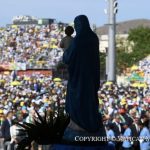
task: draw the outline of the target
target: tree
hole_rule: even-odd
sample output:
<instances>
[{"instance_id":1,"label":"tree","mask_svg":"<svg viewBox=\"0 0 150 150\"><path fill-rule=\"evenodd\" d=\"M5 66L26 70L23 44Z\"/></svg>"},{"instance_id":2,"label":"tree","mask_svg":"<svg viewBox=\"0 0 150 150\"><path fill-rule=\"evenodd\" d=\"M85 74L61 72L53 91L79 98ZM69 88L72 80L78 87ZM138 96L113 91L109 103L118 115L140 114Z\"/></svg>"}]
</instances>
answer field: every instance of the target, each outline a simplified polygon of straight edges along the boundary
<instances>
[{"instance_id":1,"label":"tree","mask_svg":"<svg viewBox=\"0 0 150 150\"><path fill-rule=\"evenodd\" d=\"M127 67L131 67L132 65L137 63L142 59L149 55L150 55L150 28L148 27L137 27L139 28L131 29L129 32L129 34L127 40L129 44L128 46L130 47L132 45L132 51L130 52L125 50L125 49L124 45L119 43L120 45L121 46L117 47L117 65L119 70L123 70ZM134 43L134 44L130 44L130 43Z\"/></svg>"},{"instance_id":2,"label":"tree","mask_svg":"<svg viewBox=\"0 0 150 150\"><path fill-rule=\"evenodd\" d=\"M148 27L144 27L140 26L140 27L133 29L132 28L129 32L128 40L134 43L133 52L137 52L142 51L145 53L148 53L146 52L150 51L150 28ZM149 53L150 55L150 52Z\"/></svg>"},{"instance_id":3,"label":"tree","mask_svg":"<svg viewBox=\"0 0 150 150\"><path fill-rule=\"evenodd\" d=\"M106 54L105 53L101 53L100 51L100 67L101 71L105 71L106 65Z\"/></svg>"}]
</instances>

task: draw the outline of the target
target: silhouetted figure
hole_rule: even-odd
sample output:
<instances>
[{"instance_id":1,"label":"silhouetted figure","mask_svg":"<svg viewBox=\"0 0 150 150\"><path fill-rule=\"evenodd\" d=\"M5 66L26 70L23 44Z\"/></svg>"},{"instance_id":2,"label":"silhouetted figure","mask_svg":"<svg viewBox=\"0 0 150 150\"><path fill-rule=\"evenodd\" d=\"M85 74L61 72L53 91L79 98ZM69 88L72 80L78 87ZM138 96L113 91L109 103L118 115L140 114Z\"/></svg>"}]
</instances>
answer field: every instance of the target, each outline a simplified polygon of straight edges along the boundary
<instances>
[{"instance_id":1,"label":"silhouetted figure","mask_svg":"<svg viewBox=\"0 0 150 150\"><path fill-rule=\"evenodd\" d=\"M102 123L101 116L98 111L98 97L97 92L99 88L100 82L100 69L99 48L99 42L98 38L95 33L91 30L89 22L87 17L83 15L82 15L75 18L74 22L76 33L76 35L71 45L65 52L63 56L63 61L68 65L69 77L68 85L67 89L66 106L66 111L70 114L71 120L81 127L89 132L98 132L101 126L100 123Z\"/></svg>"},{"instance_id":2,"label":"silhouetted figure","mask_svg":"<svg viewBox=\"0 0 150 150\"><path fill-rule=\"evenodd\" d=\"M70 45L73 39L72 35L74 31L73 27L71 26L67 26L65 30L65 32L66 36L62 39L60 43L60 47L63 48L64 52L66 48L67 49Z\"/></svg>"},{"instance_id":3,"label":"silhouetted figure","mask_svg":"<svg viewBox=\"0 0 150 150\"><path fill-rule=\"evenodd\" d=\"M88 19L85 15L80 15L75 18L74 22L74 26L76 31L76 35L68 49L65 50L63 57L63 62L68 65L69 78L68 83L67 89L66 104L66 111L70 116L70 122L64 134L64 139L71 142L76 142L81 144L88 143L92 143L92 141L87 141L81 142L76 139L77 136L98 136L98 137L102 136L106 136L106 134L103 126L102 119L101 115L98 110L99 103L98 102L98 97L97 93L99 88L100 82L100 70L99 47L99 41L97 35L91 30L90 25ZM103 148L103 150L106 148L104 143L104 146L93 147L89 148L87 144L83 149L92 149ZM69 150L73 148L72 146L64 147L64 148ZM76 148L75 146L74 149L80 149L79 144ZM58 147L55 149L64 149L62 147Z\"/></svg>"}]
</instances>

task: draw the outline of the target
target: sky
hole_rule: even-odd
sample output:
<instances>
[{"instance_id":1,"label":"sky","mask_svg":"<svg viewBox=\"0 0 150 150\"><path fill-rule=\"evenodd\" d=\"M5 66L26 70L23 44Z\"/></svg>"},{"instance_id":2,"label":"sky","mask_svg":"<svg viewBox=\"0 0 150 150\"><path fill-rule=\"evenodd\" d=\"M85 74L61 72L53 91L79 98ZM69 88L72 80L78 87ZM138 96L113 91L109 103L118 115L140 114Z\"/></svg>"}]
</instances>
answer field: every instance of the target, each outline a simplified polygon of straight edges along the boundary
<instances>
[{"instance_id":1,"label":"sky","mask_svg":"<svg viewBox=\"0 0 150 150\"><path fill-rule=\"evenodd\" d=\"M8 24L12 23L12 18L13 16L24 15L29 15L34 16L38 18L55 18L58 20L56 21L61 21L67 23L73 22L74 18L78 15L83 14L87 15L91 24L96 24L96 26L101 26L108 23L108 16L104 13L104 9L108 8L108 4L107 0L0 0L0 26L4 26ZM150 10L149 8L150 4L150 0L117 0L118 2L118 7L117 22L120 22L135 19L150 19Z\"/></svg>"}]
</instances>

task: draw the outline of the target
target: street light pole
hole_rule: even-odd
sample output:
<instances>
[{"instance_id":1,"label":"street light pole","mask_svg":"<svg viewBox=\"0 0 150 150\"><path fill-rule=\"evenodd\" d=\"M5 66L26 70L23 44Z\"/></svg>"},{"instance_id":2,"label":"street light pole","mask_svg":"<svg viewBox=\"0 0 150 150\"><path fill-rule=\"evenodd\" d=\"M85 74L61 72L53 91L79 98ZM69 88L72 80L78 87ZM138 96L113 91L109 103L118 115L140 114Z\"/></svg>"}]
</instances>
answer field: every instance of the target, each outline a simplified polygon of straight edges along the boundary
<instances>
[{"instance_id":1,"label":"street light pole","mask_svg":"<svg viewBox=\"0 0 150 150\"><path fill-rule=\"evenodd\" d=\"M116 80L116 44L115 40L116 30L116 18L117 8L116 10L117 5L117 1L115 0L108 0L108 14L109 20L108 24L109 28L108 39L108 74L107 81L110 81L115 82Z\"/></svg>"}]
</instances>

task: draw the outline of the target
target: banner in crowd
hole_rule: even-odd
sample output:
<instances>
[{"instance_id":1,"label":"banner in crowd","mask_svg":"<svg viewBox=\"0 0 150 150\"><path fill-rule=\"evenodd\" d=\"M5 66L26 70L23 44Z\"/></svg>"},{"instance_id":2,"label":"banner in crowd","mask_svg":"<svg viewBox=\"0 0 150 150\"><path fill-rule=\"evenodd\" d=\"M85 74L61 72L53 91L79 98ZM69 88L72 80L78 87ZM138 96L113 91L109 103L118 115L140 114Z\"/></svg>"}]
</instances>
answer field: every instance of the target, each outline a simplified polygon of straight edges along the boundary
<instances>
[{"instance_id":1,"label":"banner in crowd","mask_svg":"<svg viewBox=\"0 0 150 150\"><path fill-rule=\"evenodd\" d=\"M144 78L138 74L136 73L132 73L130 77L128 77L128 80L131 81L137 81L144 82Z\"/></svg>"},{"instance_id":2,"label":"banner in crowd","mask_svg":"<svg viewBox=\"0 0 150 150\"><path fill-rule=\"evenodd\" d=\"M27 70L25 71L21 70L23 71L19 71L16 73L20 76L25 75L31 76L29 75L39 75L52 76L53 74L52 70Z\"/></svg>"},{"instance_id":3,"label":"banner in crowd","mask_svg":"<svg viewBox=\"0 0 150 150\"><path fill-rule=\"evenodd\" d=\"M6 70L26 70L26 64L24 63L7 63L3 64L0 64L0 69L1 71Z\"/></svg>"}]
</instances>

